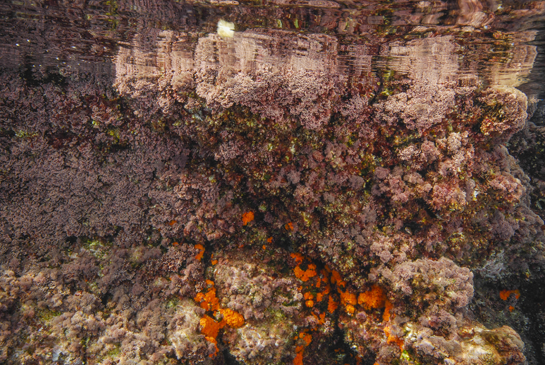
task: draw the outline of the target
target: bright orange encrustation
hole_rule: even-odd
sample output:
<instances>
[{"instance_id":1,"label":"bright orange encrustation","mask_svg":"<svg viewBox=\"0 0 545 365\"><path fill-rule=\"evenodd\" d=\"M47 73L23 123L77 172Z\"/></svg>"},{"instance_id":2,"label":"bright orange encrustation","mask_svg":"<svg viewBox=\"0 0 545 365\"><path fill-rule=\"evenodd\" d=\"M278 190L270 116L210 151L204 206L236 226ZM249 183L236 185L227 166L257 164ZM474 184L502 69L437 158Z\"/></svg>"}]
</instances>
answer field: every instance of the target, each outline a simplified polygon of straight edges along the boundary
<instances>
[{"instance_id":1,"label":"bright orange encrustation","mask_svg":"<svg viewBox=\"0 0 545 365\"><path fill-rule=\"evenodd\" d=\"M249 212L243 213L242 217L243 225L245 226L249 223L254 220L254 213L251 211L247 211Z\"/></svg>"}]
</instances>

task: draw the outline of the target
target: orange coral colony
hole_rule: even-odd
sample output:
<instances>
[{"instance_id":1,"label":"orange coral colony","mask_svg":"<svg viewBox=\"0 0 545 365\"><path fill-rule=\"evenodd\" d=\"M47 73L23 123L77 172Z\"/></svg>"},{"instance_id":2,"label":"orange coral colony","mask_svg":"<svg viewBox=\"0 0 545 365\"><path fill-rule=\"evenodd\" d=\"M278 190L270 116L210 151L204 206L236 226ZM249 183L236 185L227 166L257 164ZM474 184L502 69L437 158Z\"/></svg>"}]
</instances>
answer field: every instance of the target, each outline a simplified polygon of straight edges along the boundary
<instances>
[{"instance_id":1,"label":"orange coral colony","mask_svg":"<svg viewBox=\"0 0 545 365\"><path fill-rule=\"evenodd\" d=\"M232 328L239 328L243 326L245 322L244 317L239 313L228 308L224 309L220 308L219 300L216 296L216 289L214 286L214 282L210 280L206 280L206 283L209 288L206 293L201 292L197 293L194 299L201 307L207 311L214 311L216 314L221 313L224 318L219 322L207 315L203 316L200 321L201 329L201 333L205 335L206 340L216 345L216 352L210 356L212 357L218 352L216 339L220 330L226 325L230 326Z\"/></svg>"},{"instance_id":2,"label":"orange coral colony","mask_svg":"<svg viewBox=\"0 0 545 365\"><path fill-rule=\"evenodd\" d=\"M329 313L334 313L338 306L338 303L330 296L329 295L328 304L328 309Z\"/></svg>"},{"instance_id":3,"label":"orange coral colony","mask_svg":"<svg viewBox=\"0 0 545 365\"><path fill-rule=\"evenodd\" d=\"M358 301L359 304L364 306L367 309L375 309L383 307L385 305L386 297L383 292L383 291L380 287L375 285L370 291L364 292L359 294Z\"/></svg>"},{"instance_id":4,"label":"orange coral colony","mask_svg":"<svg viewBox=\"0 0 545 365\"><path fill-rule=\"evenodd\" d=\"M310 345L310 344L312 340L312 336L309 334L305 332L301 332L298 337L304 341L304 343L303 344L296 347L296 356L294 359L293 364L296 365L303 365L303 353L305 348Z\"/></svg>"},{"instance_id":5,"label":"orange coral colony","mask_svg":"<svg viewBox=\"0 0 545 365\"><path fill-rule=\"evenodd\" d=\"M337 270L333 270L331 273L331 283L335 284L335 283L340 287L344 287L346 286L346 282L340 278L342 277L340 275Z\"/></svg>"},{"instance_id":6,"label":"orange coral colony","mask_svg":"<svg viewBox=\"0 0 545 365\"><path fill-rule=\"evenodd\" d=\"M303 256L301 254L297 253L291 253L290 256L295 259L298 265L300 265L303 261Z\"/></svg>"},{"instance_id":7,"label":"orange coral colony","mask_svg":"<svg viewBox=\"0 0 545 365\"><path fill-rule=\"evenodd\" d=\"M387 342L388 344L393 343L397 344L400 349L403 350L404 346L404 341L398 337L392 334L391 335L390 329L389 327L385 327L384 330L384 332L387 338Z\"/></svg>"},{"instance_id":8,"label":"orange coral colony","mask_svg":"<svg viewBox=\"0 0 545 365\"><path fill-rule=\"evenodd\" d=\"M227 325L233 328L239 328L243 326L244 324L244 317L240 314L239 313L228 308L226 309L221 309L219 310L222 314L224 318L223 319Z\"/></svg>"},{"instance_id":9,"label":"orange coral colony","mask_svg":"<svg viewBox=\"0 0 545 365\"><path fill-rule=\"evenodd\" d=\"M200 304L201 308L202 308L208 311L214 311L219 309L219 301L217 297L216 296L216 289L212 287L208 291L208 292L204 294L200 292L195 296L194 300Z\"/></svg>"},{"instance_id":10,"label":"orange coral colony","mask_svg":"<svg viewBox=\"0 0 545 365\"><path fill-rule=\"evenodd\" d=\"M203 245L201 244L197 244L193 247L201 251L194 257L199 261L201 260L204 254L205 249Z\"/></svg>"},{"instance_id":11,"label":"orange coral colony","mask_svg":"<svg viewBox=\"0 0 545 365\"><path fill-rule=\"evenodd\" d=\"M326 266L319 270L312 260L298 253L291 253L290 256L293 260L291 264L296 266L293 269L294 275L304 283L297 290L302 294L304 306L308 309L316 320L316 325L323 325L326 321L328 314L334 314L340 306L349 315L354 315L359 307L367 310L385 308L382 318L385 323L395 316L391 312L393 305L388 300L382 288L377 285L372 286L370 290L360 293L351 290L339 272ZM303 365L304 350L311 342L312 336L305 330L294 338L298 341L293 365ZM387 326L383 328L387 343L396 343L401 350L404 346L404 341L391 333ZM320 304L327 299L327 306ZM324 307L328 309L320 313ZM318 331L314 328L309 331Z\"/></svg>"},{"instance_id":12,"label":"orange coral colony","mask_svg":"<svg viewBox=\"0 0 545 365\"><path fill-rule=\"evenodd\" d=\"M249 212L243 213L242 218L243 226L245 226L249 223L254 220L254 213L251 211L247 211Z\"/></svg>"},{"instance_id":13,"label":"orange coral colony","mask_svg":"<svg viewBox=\"0 0 545 365\"><path fill-rule=\"evenodd\" d=\"M389 321L391 317L395 317L395 314L393 314L390 312L393 307L392 303L388 300L386 300L385 305L385 310L383 314L383 321L385 322Z\"/></svg>"},{"instance_id":14,"label":"orange coral colony","mask_svg":"<svg viewBox=\"0 0 545 365\"><path fill-rule=\"evenodd\" d=\"M504 290L500 291L500 298L505 301L513 294L514 294L516 299L519 299L520 295L520 291L518 289L516 290Z\"/></svg>"},{"instance_id":15,"label":"orange coral colony","mask_svg":"<svg viewBox=\"0 0 545 365\"><path fill-rule=\"evenodd\" d=\"M218 336L219 330L223 327L223 323L215 321L213 318L207 315L205 315L200 319L200 324L202 328L201 333L205 335L206 339L211 342L215 342L216 337Z\"/></svg>"},{"instance_id":16,"label":"orange coral colony","mask_svg":"<svg viewBox=\"0 0 545 365\"><path fill-rule=\"evenodd\" d=\"M301 269L299 265L295 267L294 272L296 277L303 281L304 282L308 281L309 279L317 275L316 270L316 266L313 264L309 264L307 269L304 271Z\"/></svg>"}]
</instances>

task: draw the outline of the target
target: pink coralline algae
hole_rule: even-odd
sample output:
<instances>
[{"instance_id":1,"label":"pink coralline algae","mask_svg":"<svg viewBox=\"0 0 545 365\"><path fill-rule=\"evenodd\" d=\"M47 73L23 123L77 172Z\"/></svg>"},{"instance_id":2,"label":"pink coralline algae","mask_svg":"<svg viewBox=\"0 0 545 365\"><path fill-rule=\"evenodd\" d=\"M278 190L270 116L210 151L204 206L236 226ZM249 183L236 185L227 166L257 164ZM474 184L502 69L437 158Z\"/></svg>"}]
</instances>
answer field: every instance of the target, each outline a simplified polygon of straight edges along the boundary
<instances>
[{"instance_id":1,"label":"pink coralline algae","mask_svg":"<svg viewBox=\"0 0 545 365\"><path fill-rule=\"evenodd\" d=\"M484 1L434 2L370 2L354 8L352 2L269 2L275 7L263 7L247 2L159 2L152 10L146 2L128 1L102 10L85 5L85 21L95 28L77 37L96 40L90 49L110 57L102 73L64 64L54 71L5 71L0 76L0 364L445 364L449 365L538 364L543 358L543 294L537 289L544 278L545 136L542 105L515 88L528 75L535 57L532 31L508 32L508 26L521 26L519 9L507 1L503 8ZM217 23L226 8L237 26L232 38L215 34ZM543 2L533 1L524 14L534 20L543 15ZM483 75L481 66L493 57L500 59L490 74ZM46 31L64 35L63 22ZM511 290L519 296L499 297L501 290ZM108 48L116 31L121 40Z\"/></svg>"}]
</instances>

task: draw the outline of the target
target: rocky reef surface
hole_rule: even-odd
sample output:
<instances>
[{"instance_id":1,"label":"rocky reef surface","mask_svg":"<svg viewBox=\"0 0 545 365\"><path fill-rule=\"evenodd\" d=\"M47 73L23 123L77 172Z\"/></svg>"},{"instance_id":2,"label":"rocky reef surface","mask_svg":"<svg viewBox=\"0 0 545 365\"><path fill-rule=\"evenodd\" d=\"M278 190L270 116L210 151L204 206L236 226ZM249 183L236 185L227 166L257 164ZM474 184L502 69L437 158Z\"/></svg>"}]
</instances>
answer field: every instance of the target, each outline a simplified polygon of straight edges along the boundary
<instances>
[{"instance_id":1,"label":"rocky reef surface","mask_svg":"<svg viewBox=\"0 0 545 365\"><path fill-rule=\"evenodd\" d=\"M206 2L51 2L2 5L4 16L0 81L0 363L11 364L500 364L539 364L545 362L545 222L545 105L536 93L525 94L516 88L530 77L537 53L534 25L544 20L545 3L477 1L435 2L268 1L262 4L222 0ZM218 21L233 22L234 31L216 32Z\"/></svg>"}]
</instances>

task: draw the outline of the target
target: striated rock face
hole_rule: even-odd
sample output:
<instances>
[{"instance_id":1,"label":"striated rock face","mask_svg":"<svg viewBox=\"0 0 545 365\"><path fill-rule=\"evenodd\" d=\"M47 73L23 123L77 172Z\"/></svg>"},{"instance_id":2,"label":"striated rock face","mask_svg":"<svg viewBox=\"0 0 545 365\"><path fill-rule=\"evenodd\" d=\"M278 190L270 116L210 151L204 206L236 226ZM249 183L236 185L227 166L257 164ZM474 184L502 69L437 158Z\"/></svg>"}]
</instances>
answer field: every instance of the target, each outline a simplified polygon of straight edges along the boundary
<instances>
[{"instance_id":1,"label":"striated rock face","mask_svg":"<svg viewBox=\"0 0 545 365\"><path fill-rule=\"evenodd\" d=\"M242 1L164 2L151 5L144 2L51 4L40 10L32 5L15 5L7 23L24 25L21 36L7 30L1 44L16 63L1 59L0 92L0 363L13 364L475 364L539 364L543 357L543 294L539 289L545 267L543 138L543 106L516 88L530 74L537 52L531 41L538 36L521 19L538 22L545 11L542 1L523 5L490 1L416 2L273 1L264 7ZM80 41L68 49L58 43L63 34L78 34ZM234 28L215 32L220 18L234 23ZM43 31L34 35L28 19L38 19ZM68 23L52 21L65 12Z\"/></svg>"}]
</instances>

